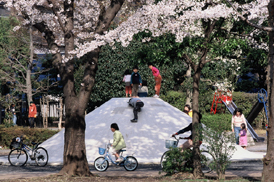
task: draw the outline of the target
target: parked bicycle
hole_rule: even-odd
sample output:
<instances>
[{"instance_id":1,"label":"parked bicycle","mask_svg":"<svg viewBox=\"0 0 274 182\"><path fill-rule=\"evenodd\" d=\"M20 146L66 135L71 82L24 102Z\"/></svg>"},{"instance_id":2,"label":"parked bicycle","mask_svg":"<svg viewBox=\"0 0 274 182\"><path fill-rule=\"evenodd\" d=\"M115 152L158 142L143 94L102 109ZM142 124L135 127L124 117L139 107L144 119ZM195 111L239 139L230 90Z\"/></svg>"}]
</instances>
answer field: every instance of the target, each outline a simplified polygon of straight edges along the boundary
<instances>
[{"instance_id":1,"label":"parked bicycle","mask_svg":"<svg viewBox=\"0 0 274 182\"><path fill-rule=\"evenodd\" d=\"M23 137L17 137L11 144L11 150L8 156L9 163L13 166L24 166L28 160L28 156L31 160L35 160L36 164L39 166L46 166L48 162L48 153L46 149L38 146L42 143L41 142L39 143L32 142L33 147L32 148L27 145L23 143Z\"/></svg>"},{"instance_id":2,"label":"parked bicycle","mask_svg":"<svg viewBox=\"0 0 274 182\"><path fill-rule=\"evenodd\" d=\"M208 173L212 171L212 165L213 157L209 152L205 150L201 150L201 157L200 155L202 168L203 173ZM189 139L186 137L187 138L183 137L176 138L176 136L174 136L175 140L166 140L166 148L170 149L164 153L161 158L160 164L161 166L162 169L163 167L167 157L167 154L171 148L175 148L178 147L179 140L185 139ZM185 165L191 163L192 166L192 159L187 158L185 162L181 162ZM192 149L187 149L190 150L192 151Z\"/></svg>"},{"instance_id":3,"label":"parked bicycle","mask_svg":"<svg viewBox=\"0 0 274 182\"><path fill-rule=\"evenodd\" d=\"M132 171L136 170L138 166L138 162L136 158L132 156L128 156L124 157L122 155L125 150L120 150L120 158L124 159L120 162L115 162L112 158L110 152L109 154L109 150L111 146L111 144L108 144L106 148L108 149L103 148L99 148L99 153L100 155L104 155L103 157L99 157L95 159L94 163L95 169L101 172L106 171L109 166L109 161L113 163L112 164L122 167L123 167L128 171Z\"/></svg>"}]
</instances>

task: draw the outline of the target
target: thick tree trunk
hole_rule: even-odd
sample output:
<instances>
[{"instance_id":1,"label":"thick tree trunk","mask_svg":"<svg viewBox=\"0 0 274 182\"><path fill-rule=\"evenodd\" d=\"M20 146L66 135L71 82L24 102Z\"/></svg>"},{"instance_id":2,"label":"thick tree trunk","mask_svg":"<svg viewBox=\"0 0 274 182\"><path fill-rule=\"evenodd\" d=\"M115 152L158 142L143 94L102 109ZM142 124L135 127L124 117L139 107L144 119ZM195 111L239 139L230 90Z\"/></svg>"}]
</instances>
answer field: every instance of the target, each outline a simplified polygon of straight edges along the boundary
<instances>
[{"instance_id":1,"label":"thick tree trunk","mask_svg":"<svg viewBox=\"0 0 274 182\"><path fill-rule=\"evenodd\" d=\"M64 152L63 159L63 167L59 174L77 175L82 176L89 176L91 175L88 164L86 156L85 137L85 128L86 128L84 112L85 111L83 106L81 106L81 102L75 97L66 97L65 99L66 111L65 134Z\"/></svg>"},{"instance_id":2,"label":"thick tree trunk","mask_svg":"<svg viewBox=\"0 0 274 182\"><path fill-rule=\"evenodd\" d=\"M85 110L88 103L91 92L95 82L95 76L97 68L98 60L100 49L95 49L97 50L91 52L86 56L89 60L87 62L83 83L78 96L76 96L75 92L71 92L74 87L74 82L68 81L64 88L64 99L66 116L65 125L65 139L64 146L63 167L59 174L64 174L86 176L90 176L92 175L89 170L88 163L86 156L85 139ZM69 73L64 74L64 78L68 78L74 76ZM66 80L71 80L70 78Z\"/></svg>"},{"instance_id":3,"label":"thick tree trunk","mask_svg":"<svg viewBox=\"0 0 274 182\"><path fill-rule=\"evenodd\" d=\"M269 99L268 98L269 110L269 121L267 131L267 153L263 160L264 168L263 166L262 181L264 182L268 182L273 181L274 177L274 148L274 139L273 141L274 135L274 121L273 117L274 111L274 105L272 108L272 104L274 104L274 93L273 95L274 87L273 81L274 65L274 36L274 32L269 32L269 59L268 57L269 65L269 70L268 77L269 75L268 82L268 91L269 91L268 95ZM274 27L274 0L270 0L270 2L268 6L269 14L269 25L270 27Z\"/></svg>"}]
</instances>

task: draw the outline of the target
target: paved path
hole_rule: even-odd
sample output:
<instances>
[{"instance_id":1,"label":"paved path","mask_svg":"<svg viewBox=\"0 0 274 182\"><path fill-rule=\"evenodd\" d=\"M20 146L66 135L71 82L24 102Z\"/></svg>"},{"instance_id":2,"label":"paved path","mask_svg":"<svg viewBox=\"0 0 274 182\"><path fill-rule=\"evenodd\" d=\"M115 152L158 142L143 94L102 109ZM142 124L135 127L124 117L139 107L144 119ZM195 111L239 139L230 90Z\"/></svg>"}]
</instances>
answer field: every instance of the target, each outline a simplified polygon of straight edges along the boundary
<instances>
[{"instance_id":1,"label":"paved path","mask_svg":"<svg viewBox=\"0 0 274 182\"><path fill-rule=\"evenodd\" d=\"M0 180L7 179L14 179L36 177L42 176L46 176L60 172L61 166L52 166L48 165L44 167L37 167L35 163L32 163L22 167L16 167L8 165L0 165ZM97 174L101 176L105 176L112 177L119 175L119 176L134 177L140 177L159 176L159 171L161 171L160 166L156 164L149 164L145 165L140 163L136 171L130 172L126 171L123 167L117 167L112 165L104 172L99 172L95 170L93 166L89 166L92 173ZM226 171L226 178L244 177L253 180L258 180L261 178L263 167L263 163L260 161L245 161L243 162L232 162ZM257 145L248 147L248 150L255 152L266 152L266 143L258 143ZM7 157L9 150L0 150L0 156ZM215 177L218 175L214 172L209 173L205 175L211 177Z\"/></svg>"},{"instance_id":2,"label":"paved path","mask_svg":"<svg viewBox=\"0 0 274 182\"><path fill-rule=\"evenodd\" d=\"M44 176L46 176L60 172L61 166L52 166L38 167L34 164L27 164L26 166L20 167L16 167L8 165L0 165L0 180L5 179L11 179L26 178ZM97 174L101 176L105 176L112 177L119 175L119 176L132 177L140 177L159 176L159 171L161 171L160 166L155 164L140 164L136 171L131 172L127 171L122 167L111 166L104 172L99 172L95 170L93 166L89 166L92 173ZM259 180L261 176L263 168L263 163L258 161L256 162L252 162L233 162L228 168L226 172L226 178L244 177L246 178ZM206 174L206 176L212 177L217 176L215 172Z\"/></svg>"}]
</instances>

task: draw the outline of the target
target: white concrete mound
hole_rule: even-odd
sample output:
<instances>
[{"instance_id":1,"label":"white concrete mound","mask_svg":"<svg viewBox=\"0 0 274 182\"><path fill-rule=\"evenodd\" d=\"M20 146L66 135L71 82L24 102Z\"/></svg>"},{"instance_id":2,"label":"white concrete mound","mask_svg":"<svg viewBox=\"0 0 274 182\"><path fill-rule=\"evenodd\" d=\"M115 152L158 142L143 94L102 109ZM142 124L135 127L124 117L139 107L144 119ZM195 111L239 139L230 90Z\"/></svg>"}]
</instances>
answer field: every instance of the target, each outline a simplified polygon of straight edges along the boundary
<instances>
[{"instance_id":1,"label":"white concrete mound","mask_svg":"<svg viewBox=\"0 0 274 182\"><path fill-rule=\"evenodd\" d=\"M95 159L100 156L98 152L98 147L104 147L109 141L113 139L113 134L110 129L111 123L117 123L125 139L127 147L124 155L134 155L137 159L139 163L159 163L162 154L167 150L165 147L165 140L170 138L171 134L172 134L191 123L193 119L178 109L158 98L140 98L144 102L144 106L138 114L139 118L137 123L131 123L130 120L133 119L133 109L128 104L128 98L113 98L90 113L86 115L86 149L88 162L93 164ZM49 154L49 163L62 163L63 159L64 137L64 129L40 145L47 149ZM237 150L233 156L232 160L244 160L261 159L263 154L246 151L240 147L237 147ZM189 132L181 136L190 136Z\"/></svg>"}]
</instances>

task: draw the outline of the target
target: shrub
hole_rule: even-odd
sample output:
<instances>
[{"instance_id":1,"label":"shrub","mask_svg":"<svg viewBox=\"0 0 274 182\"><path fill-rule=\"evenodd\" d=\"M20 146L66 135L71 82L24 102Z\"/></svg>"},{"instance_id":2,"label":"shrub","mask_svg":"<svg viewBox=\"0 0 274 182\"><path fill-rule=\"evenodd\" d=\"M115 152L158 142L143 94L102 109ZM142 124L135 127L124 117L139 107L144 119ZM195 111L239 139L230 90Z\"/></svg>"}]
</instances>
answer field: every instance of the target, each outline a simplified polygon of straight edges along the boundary
<instances>
[{"instance_id":1,"label":"shrub","mask_svg":"<svg viewBox=\"0 0 274 182\"><path fill-rule=\"evenodd\" d=\"M182 153L180 148L171 148L166 154L165 161L163 161L163 171L167 173L169 175L176 173L176 172L193 171L193 167L192 152L191 150L184 150Z\"/></svg>"},{"instance_id":2,"label":"shrub","mask_svg":"<svg viewBox=\"0 0 274 182\"><path fill-rule=\"evenodd\" d=\"M235 137L233 132L227 132L227 130L231 130L231 124L232 123L228 122L230 117L231 120L231 114L230 116L224 114L220 115L206 115L206 116L202 118L202 122L207 126L203 128L203 141L206 145L206 147L208 151L213 157L212 167L216 170L219 179L224 179L225 177L225 171L228 166L230 163L230 159L235 150Z\"/></svg>"},{"instance_id":3,"label":"shrub","mask_svg":"<svg viewBox=\"0 0 274 182\"><path fill-rule=\"evenodd\" d=\"M19 137L24 134L25 136L26 134L27 138L25 141L25 143L38 142L42 142L46 140L58 132L59 131L50 130L46 129L34 128L25 128L16 126L14 127L6 128L2 125L0 125L0 146L7 147L10 145L11 141L14 137Z\"/></svg>"},{"instance_id":4,"label":"shrub","mask_svg":"<svg viewBox=\"0 0 274 182\"><path fill-rule=\"evenodd\" d=\"M204 114L202 117L201 123L205 124L208 128L217 128L221 131L231 131L231 121L232 115L230 114Z\"/></svg>"},{"instance_id":5,"label":"shrub","mask_svg":"<svg viewBox=\"0 0 274 182\"><path fill-rule=\"evenodd\" d=\"M167 95L161 95L161 99L162 99L170 104L175 107L182 111L184 110L184 106L186 101L186 94L182 92L173 91L169 91L165 94Z\"/></svg>"}]
</instances>

